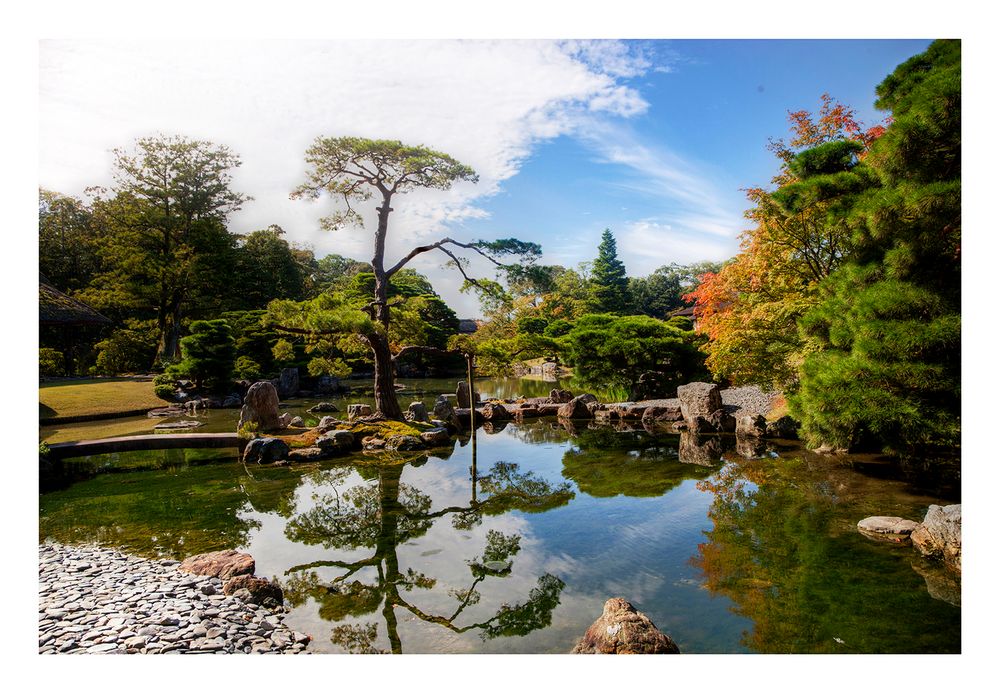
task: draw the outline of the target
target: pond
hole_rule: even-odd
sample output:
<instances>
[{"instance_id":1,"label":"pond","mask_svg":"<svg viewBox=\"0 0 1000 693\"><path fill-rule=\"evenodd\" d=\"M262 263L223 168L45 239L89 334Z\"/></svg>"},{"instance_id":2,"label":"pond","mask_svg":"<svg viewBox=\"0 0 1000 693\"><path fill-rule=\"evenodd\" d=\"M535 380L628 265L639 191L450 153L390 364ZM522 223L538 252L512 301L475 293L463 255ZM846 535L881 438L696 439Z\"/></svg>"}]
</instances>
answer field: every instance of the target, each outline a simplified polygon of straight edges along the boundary
<instances>
[{"instance_id":1,"label":"pond","mask_svg":"<svg viewBox=\"0 0 1000 693\"><path fill-rule=\"evenodd\" d=\"M277 578L285 591L289 626L314 636L310 649L318 652L489 653L567 653L612 596L626 597L687 653L920 653L961 651L959 590L949 575L909 547L872 541L856 532L857 520L878 513L921 519L929 504L958 502L958 473L949 464L903 466L879 457L821 457L791 445L751 451L732 449L732 438L694 441L677 436L560 426L554 419L478 431L476 460L467 435L447 451L393 458L362 453L335 461L282 468L250 468L210 450L123 454L102 463L128 471L101 475L40 496L40 540L101 543L143 555L179 558L205 551L236 547L255 556L258 575ZM211 412L213 426L233 412ZM425 402L433 402L432 384L424 382ZM507 381L492 384L497 389L518 387Z\"/></svg>"}]
</instances>

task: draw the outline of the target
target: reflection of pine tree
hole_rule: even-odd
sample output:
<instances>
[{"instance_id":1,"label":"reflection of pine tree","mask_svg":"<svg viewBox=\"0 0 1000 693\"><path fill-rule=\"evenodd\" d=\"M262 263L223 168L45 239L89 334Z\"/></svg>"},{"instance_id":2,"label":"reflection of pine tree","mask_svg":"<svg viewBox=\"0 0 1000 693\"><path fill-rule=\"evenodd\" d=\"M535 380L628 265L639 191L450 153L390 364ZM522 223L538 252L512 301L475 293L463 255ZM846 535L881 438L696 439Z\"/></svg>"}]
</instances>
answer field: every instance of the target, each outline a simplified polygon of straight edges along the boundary
<instances>
[{"instance_id":1,"label":"reflection of pine tree","mask_svg":"<svg viewBox=\"0 0 1000 693\"><path fill-rule=\"evenodd\" d=\"M567 483L554 486L530 472L521 472L517 464L496 462L485 477L473 477L472 500L466 505L431 511L431 497L414 487L400 482L403 465L378 467L377 484L367 484L319 496L315 507L294 517L286 526L286 535L294 541L347 551L369 546L375 550L370 556L356 560L326 560L293 567L283 587L289 604L300 605L314 598L319 604L319 615L326 620L337 621L376 612L380 604L392 653L402 653L395 608L402 608L423 621L440 625L456 633L478 630L484 640L505 636L523 635L548 625L565 583L550 574L542 575L524 602L515 605L503 604L491 618L463 625L456 625L467 608L481 602L481 586L489 580L510 576L514 558L520 550L520 536L489 530L482 554L468 562L471 581L466 588L448 590L457 605L447 616L423 612L405 596L417 589L432 589L438 581L417 571L399 568L397 547L425 534L436 519L450 515L455 529L470 529L480 523L484 515L498 515L514 510L540 512L565 504L574 496ZM332 630L331 641L351 652L376 652L377 623L340 625ZM329 583L322 582L314 569L322 567L338 568L344 571ZM377 576L374 584L349 579L364 568L373 569Z\"/></svg>"}]
</instances>

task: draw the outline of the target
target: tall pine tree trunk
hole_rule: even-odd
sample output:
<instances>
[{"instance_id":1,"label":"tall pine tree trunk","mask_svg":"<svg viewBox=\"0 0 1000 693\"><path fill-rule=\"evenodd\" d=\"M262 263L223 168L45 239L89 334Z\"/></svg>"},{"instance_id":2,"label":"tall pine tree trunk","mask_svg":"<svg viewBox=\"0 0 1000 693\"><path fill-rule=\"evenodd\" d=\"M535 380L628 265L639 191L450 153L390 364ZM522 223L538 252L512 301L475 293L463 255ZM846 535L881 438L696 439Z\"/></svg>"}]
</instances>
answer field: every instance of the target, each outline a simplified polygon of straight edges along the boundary
<instances>
[{"instance_id":1,"label":"tall pine tree trunk","mask_svg":"<svg viewBox=\"0 0 1000 693\"><path fill-rule=\"evenodd\" d=\"M368 337L368 343L372 350L375 366L375 382L374 387L376 414L389 419L402 420L403 416L395 391L394 368L388 337L390 317L388 302L388 288L389 280L384 269L385 240L388 226L388 214L392 211L389 203L391 195L385 192L382 206L378 208L379 222L375 237L375 250L372 263L375 280L375 293L373 303L373 318L382 330Z\"/></svg>"}]
</instances>

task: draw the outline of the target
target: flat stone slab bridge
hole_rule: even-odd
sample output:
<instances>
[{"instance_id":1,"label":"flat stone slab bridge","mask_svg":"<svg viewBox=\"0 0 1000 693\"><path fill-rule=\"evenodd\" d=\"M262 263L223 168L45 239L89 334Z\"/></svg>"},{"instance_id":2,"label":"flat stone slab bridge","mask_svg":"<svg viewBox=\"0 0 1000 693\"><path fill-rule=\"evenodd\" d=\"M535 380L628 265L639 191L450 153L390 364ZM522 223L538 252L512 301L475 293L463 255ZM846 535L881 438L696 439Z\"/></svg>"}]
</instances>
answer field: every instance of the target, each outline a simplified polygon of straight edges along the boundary
<instances>
[{"instance_id":1,"label":"flat stone slab bridge","mask_svg":"<svg viewBox=\"0 0 1000 693\"><path fill-rule=\"evenodd\" d=\"M234 433L195 433L157 434L115 437L102 439L49 444L50 456L57 459L122 452L149 450L187 448L232 448L241 449L246 441L242 440Z\"/></svg>"}]
</instances>

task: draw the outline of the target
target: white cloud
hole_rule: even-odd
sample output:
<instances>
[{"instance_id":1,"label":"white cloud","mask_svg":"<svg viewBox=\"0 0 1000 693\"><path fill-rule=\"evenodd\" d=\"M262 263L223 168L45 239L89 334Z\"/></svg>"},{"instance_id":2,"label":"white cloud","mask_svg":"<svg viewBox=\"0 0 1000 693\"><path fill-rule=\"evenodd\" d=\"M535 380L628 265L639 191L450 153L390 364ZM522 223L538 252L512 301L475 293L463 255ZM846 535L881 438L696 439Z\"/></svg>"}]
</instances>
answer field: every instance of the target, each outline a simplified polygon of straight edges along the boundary
<instances>
[{"instance_id":1,"label":"white cloud","mask_svg":"<svg viewBox=\"0 0 1000 693\"><path fill-rule=\"evenodd\" d=\"M716 234L707 234L697 228L698 220L687 220L679 216L672 224L650 220L642 220L627 223L622 231L616 233L618 253L631 275L640 276L647 274L662 266L673 262L685 264L708 260L720 261L730 257L737 251L737 244L734 238Z\"/></svg>"},{"instance_id":2,"label":"white cloud","mask_svg":"<svg viewBox=\"0 0 1000 693\"><path fill-rule=\"evenodd\" d=\"M575 131L580 123L602 117L630 117L649 107L636 90L619 82L619 78L639 74L652 65L647 58L619 42L486 41L42 41L40 48L40 185L69 194L81 194L85 186L110 183L112 147L128 146L135 138L159 132L202 138L229 145L243 160L233 185L256 198L230 220L234 232L245 232L275 223L285 228L289 240L310 244L319 256L333 252L365 258L371 253L366 232L321 233L316 220L332 209L332 202L289 201L288 194L304 177L304 151L316 136L356 135L421 143L448 153L480 173L479 185L461 184L448 191L416 191L394 201L394 239L389 251L398 253L416 237L441 232L447 225L485 215L476 202L499 191L502 182L514 175L537 142Z\"/></svg>"}]
</instances>

